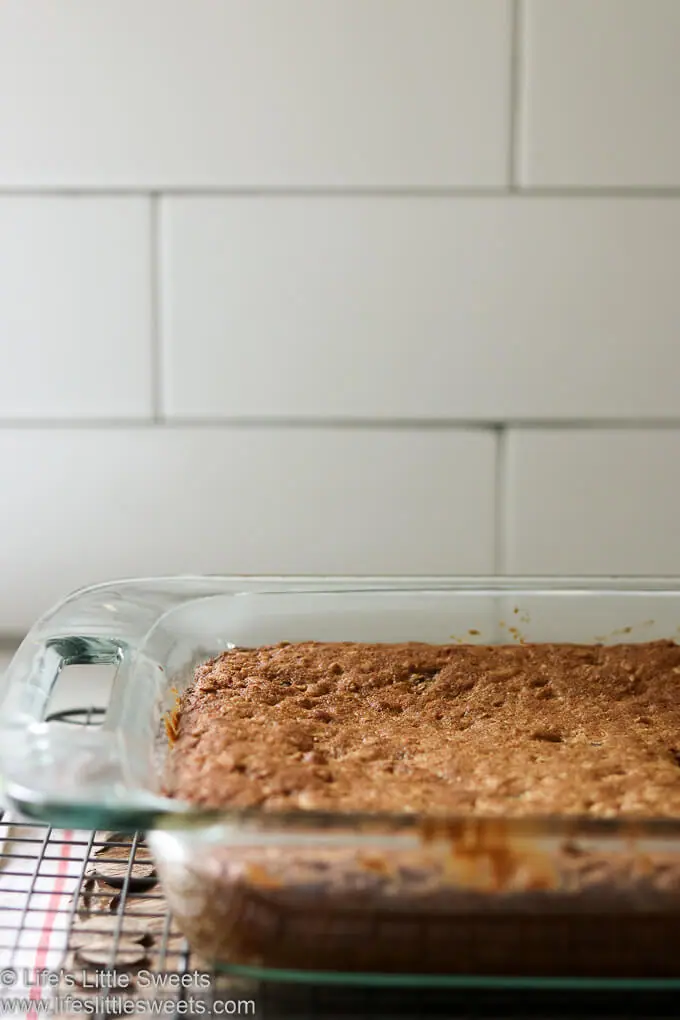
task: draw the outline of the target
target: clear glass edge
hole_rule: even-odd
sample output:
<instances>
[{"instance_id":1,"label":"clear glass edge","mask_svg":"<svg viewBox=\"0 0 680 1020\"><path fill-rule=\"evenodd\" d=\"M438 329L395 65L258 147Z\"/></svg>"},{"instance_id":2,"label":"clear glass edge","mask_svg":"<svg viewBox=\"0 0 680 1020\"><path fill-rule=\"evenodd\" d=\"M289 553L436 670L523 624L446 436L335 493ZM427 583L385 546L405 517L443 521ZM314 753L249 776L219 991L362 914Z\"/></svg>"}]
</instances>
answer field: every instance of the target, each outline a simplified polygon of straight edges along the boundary
<instances>
[{"instance_id":1,"label":"clear glass edge","mask_svg":"<svg viewBox=\"0 0 680 1020\"><path fill-rule=\"evenodd\" d=\"M111 594L130 600L131 618L140 620L130 637L131 648L138 644L165 612L188 601L214 594L283 593L287 591L314 593L419 590L517 594L601 593L643 595L647 592L680 596L680 576L578 575L228 575L174 575L120 579L78 589L59 602L36 622L18 649L0 685L0 711L7 692L22 682L21 670L60 637L90 633L125 643L123 631L106 631L112 623L100 614ZM127 830L156 830L197 832L227 824L269 830L276 827L303 831L315 826L326 830L358 825L366 830L397 832L405 827L496 825L499 819L405 817L388 814L321 813L297 811L275 814L260 810L248 811L233 810L207 811L152 795L123 798L107 803L42 798L38 790L21 787L0 773L0 795L15 813L50 825ZM645 820L622 818L614 820L557 817L503 819L509 836L610 836L614 838L679 838L680 821L664 819Z\"/></svg>"},{"instance_id":2,"label":"clear glass edge","mask_svg":"<svg viewBox=\"0 0 680 1020\"><path fill-rule=\"evenodd\" d=\"M406 974L278 969L235 964L220 964L215 967L216 972L250 980L312 985L339 985L361 987L406 988L440 988L480 990L539 990L552 991L563 990L586 991L651 991L680 990L680 978L626 978L517 976L487 975Z\"/></svg>"},{"instance_id":3,"label":"clear glass edge","mask_svg":"<svg viewBox=\"0 0 680 1020\"><path fill-rule=\"evenodd\" d=\"M60 625L55 632L63 634L70 626L79 631L78 613L68 614L84 602L96 605L107 593L124 587L143 596L146 590L157 595L166 585L171 593L184 590L188 598L196 597L196 588L223 586L225 592L237 587L257 591L267 590L262 586L276 585L277 590L299 590L311 584L313 591L376 587L380 590L419 586L495 592L607 592L643 594L647 591L680 593L680 577L657 577L603 576L597 577L523 576L387 575L295 575L190 575L183 577L134 578L90 586L73 593L50 609L29 632L8 670L9 675L15 662L21 662L20 649L42 647L50 640L50 624L56 620ZM246 979L315 984L416 988L588 990L680 990L680 978L638 978L526 977L319 972L261 968L235 965L220 965L217 970ZM241 812L199 812L189 809L164 811L120 805L109 805L39 802L28 790L4 790L9 805L33 820L76 828L161 829L180 831L246 820ZM631 825L637 836L680 836L680 822L572 819L566 823L572 833L625 835ZM511 827L552 835L564 830L564 818L508 819ZM282 816L261 817L268 828L275 824L290 826L318 824L321 819L295 812ZM394 815L362 816L371 824L402 824ZM324 824L345 827L352 816L341 815L323 816ZM464 820L447 819L448 823Z\"/></svg>"}]
</instances>

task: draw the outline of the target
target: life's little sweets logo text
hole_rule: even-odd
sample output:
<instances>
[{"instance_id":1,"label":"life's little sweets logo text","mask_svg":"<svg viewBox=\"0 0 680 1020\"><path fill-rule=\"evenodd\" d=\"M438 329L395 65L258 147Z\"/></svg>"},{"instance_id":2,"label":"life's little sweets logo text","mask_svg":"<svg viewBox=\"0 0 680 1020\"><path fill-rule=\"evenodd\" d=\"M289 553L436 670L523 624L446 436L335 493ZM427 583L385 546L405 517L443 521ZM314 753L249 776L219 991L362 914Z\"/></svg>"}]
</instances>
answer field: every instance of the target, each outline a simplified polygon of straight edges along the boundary
<instances>
[{"instance_id":1,"label":"life's little sweets logo text","mask_svg":"<svg viewBox=\"0 0 680 1020\"><path fill-rule=\"evenodd\" d=\"M131 974L113 969L102 969L94 971L85 968L80 971L62 970L50 970L46 968L25 968L5 968L0 971L0 985L7 988L20 987L25 989L66 987L71 988L78 987L85 990L99 990L122 989L133 987L133 978ZM171 972L165 973L146 970L139 970L134 975L134 987L142 989L176 990L185 989L211 989L211 975L197 970L180 973Z\"/></svg>"},{"instance_id":2,"label":"life's little sweets logo text","mask_svg":"<svg viewBox=\"0 0 680 1020\"><path fill-rule=\"evenodd\" d=\"M132 974L112 969L79 972L41 968L2 968L0 972L0 1016L59 1016L76 1014L106 1016L140 1015L193 1016L256 1016L256 1005L253 999L220 998L215 992L211 975L199 971L162 973L145 970L135 972L133 984Z\"/></svg>"}]
</instances>

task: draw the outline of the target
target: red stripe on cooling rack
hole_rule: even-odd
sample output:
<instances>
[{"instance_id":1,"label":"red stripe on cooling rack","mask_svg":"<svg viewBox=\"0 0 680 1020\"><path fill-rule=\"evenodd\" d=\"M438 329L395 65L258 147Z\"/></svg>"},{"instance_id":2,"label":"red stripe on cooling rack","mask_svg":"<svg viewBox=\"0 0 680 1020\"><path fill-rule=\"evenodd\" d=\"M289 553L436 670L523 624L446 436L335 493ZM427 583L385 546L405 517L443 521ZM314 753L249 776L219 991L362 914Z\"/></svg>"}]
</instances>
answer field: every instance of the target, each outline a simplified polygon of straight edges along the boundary
<instances>
[{"instance_id":1,"label":"red stripe on cooling rack","mask_svg":"<svg viewBox=\"0 0 680 1020\"><path fill-rule=\"evenodd\" d=\"M46 966L53 931L61 898L64 895L71 854L71 842L73 835L72 831L66 829L63 834L63 842L57 865L57 872L54 885L49 897L40 934L33 965L34 972L39 971ZM40 1000L43 996L40 986L32 985L29 997L32 1002ZM37 1011L33 1005L27 1014L27 1018L37 1018Z\"/></svg>"}]
</instances>

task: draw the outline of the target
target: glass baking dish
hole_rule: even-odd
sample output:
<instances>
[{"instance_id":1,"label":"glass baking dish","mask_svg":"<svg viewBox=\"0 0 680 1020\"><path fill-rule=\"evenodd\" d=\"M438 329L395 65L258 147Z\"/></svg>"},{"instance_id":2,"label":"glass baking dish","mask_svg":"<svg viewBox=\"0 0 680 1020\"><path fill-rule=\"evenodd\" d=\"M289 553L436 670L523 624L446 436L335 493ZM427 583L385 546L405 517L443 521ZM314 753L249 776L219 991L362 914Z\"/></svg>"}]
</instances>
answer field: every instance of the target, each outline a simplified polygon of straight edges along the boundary
<instances>
[{"instance_id":1,"label":"glass baking dish","mask_svg":"<svg viewBox=\"0 0 680 1020\"><path fill-rule=\"evenodd\" d=\"M97 586L72 595L38 622L23 642L0 685L0 774L5 802L25 816L66 827L145 831L171 908L195 951L210 964L250 976L385 984L640 985L680 987L680 960L673 949L680 932L680 819L545 817L496 818L334 813L298 810L280 814L259 809L205 810L162 796L162 772L168 748L167 719L197 664L230 648L309 640L502 644L522 642L626 643L676 638L680 632L680 579L359 578L205 577L142 579ZM101 727L77 729L47 719L52 692L65 664L114 663L118 669Z\"/></svg>"}]
</instances>

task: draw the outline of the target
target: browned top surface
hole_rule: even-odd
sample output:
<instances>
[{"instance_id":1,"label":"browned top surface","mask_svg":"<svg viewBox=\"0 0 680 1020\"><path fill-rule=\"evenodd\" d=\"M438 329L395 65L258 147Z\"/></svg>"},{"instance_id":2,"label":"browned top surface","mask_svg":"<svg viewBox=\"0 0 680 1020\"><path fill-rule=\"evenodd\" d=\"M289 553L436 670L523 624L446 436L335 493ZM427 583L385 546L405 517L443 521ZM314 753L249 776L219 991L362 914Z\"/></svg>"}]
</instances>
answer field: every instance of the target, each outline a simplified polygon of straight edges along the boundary
<instances>
[{"instance_id":1,"label":"browned top surface","mask_svg":"<svg viewBox=\"0 0 680 1020\"><path fill-rule=\"evenodd\" d=\"M680 646L664 641L608 647L565 645L471 646L324 644L306 643L230 651L196 669L196 681L180 701L177 739L170 756L167 780L169 794L208 806L259 805L277 809L300 808L474 813L484 815L579 813L594 815L680 816Z\"/></svg>"}]
</instances>

